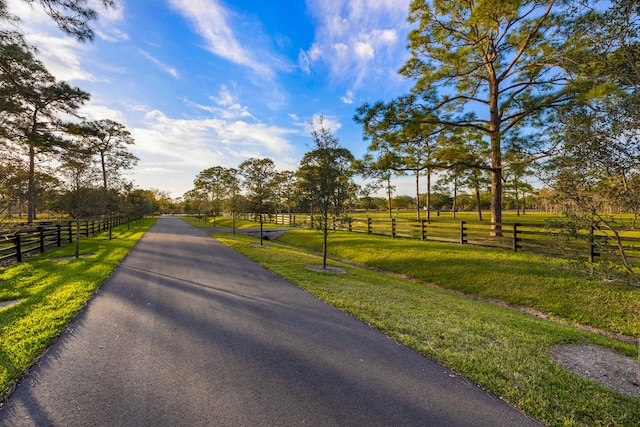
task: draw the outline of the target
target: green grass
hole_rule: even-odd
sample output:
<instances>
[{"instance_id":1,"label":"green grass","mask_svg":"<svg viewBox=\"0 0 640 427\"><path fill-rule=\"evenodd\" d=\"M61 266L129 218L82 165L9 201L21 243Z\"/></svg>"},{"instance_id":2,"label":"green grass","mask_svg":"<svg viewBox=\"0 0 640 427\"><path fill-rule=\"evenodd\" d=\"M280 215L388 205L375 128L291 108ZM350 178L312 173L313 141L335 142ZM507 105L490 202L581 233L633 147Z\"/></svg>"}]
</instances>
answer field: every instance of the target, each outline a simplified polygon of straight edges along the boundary
<instances>
[{"instance_id":1,"label":"green grass","mask_svg":"<svg viewBox=\"0 0 640 427\"><path fill-rule=\"evenodd\" d=\"M180 216L179 218L197 228L214 228L214 217L207 217L206 219L186 216ZM233 228L233 219L226 217L215 217L215 227L224 228ZM255 228L259 228L260 226L259 222L255 222L246 220L236 219L236 228L240 229ZM266 228L289 227L281 224L276 224L264 222L262 227Z\"/></svg>"},{"instance_id":2,"label":"green grass","mask_svg":"<svg viewBox=\"0 0 640 427\"><path fill-rule=\"evenodd\" d=\"M16 305L0 310L0 396L5 394L24 371L32 364L63 330L65 326L87 302L98 286L102 283L153 223L155 219L146 219L133 224L129 230L126 225L113 229L113 239L109 241L107 232L80 241L80 254L90 254L90 256L67 260L57 261L58 258L72 257L75 252L75 245L69 245L37 256L24 263L0 269L0 301L19 300Z\"/></svg>"},{"instance_id":3,"label":"green grass","mask_svg":"<svg viewBox=\"0 0 640 427\"><path fill-rule=\"evenodd\" d=\"M533 308L560 319L634 337L640 335L640 289L621 284L611 283L590 279L586 275L573 271L566 260L535 256L528 253L515 253L504 250L402 239L394 239L357 233L338 233L329 235L329 253L337 257L350 260L370 266L402 274L449 289L480 297L499 300L510 304ZM305 230L294 230L288 232L278 239L283 242L317 251L321 250L322 241L318 233Z\"/></svg>"},{"instance_id":4,"label":"green grass","mask_svg":"<svg viewBox=\"0 0 640 427\"><path fill-rule=\"evenodd\" d=\"M321 263L320 256L273 241L268 248L257 248L248 244L256 240L245 236L217 234L217 239L255 260L281 276L425 355L445 364L453 370L550 425L565 426L592 425L636 425L640 415L640 399L629 398L572 374L551 362L547 354L554 345L569 343L592 343L612 347L630 356L638 355L635 346L534 317L368 269L331 260L328 264L348 269L351 274L337 275L311 272L303 267ZM288 241L300 239L315 243L314 232L295 231L286 233ZM357 247L352 241L344 242L356 253L364 254L381 246L388 240L376 240L368 248ZM411 255L407 255L403 268L413 264ZM383 251L374 256L379 261L389 254ZM335 247L336 236L332 235L330 244ZM340 235L339 240L347 237Z\"/></svg>"}]
</instances>

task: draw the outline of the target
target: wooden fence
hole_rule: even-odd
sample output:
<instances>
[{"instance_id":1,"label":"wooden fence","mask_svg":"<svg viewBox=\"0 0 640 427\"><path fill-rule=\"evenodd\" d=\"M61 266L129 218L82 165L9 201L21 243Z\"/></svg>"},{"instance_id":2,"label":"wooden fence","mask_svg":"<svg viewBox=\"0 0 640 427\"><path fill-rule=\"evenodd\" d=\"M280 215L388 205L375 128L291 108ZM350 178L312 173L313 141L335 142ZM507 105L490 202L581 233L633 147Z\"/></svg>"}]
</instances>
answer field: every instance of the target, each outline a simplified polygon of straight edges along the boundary
<instances>
[{"instance_id":1,"label":"wooden fence","mask_svg":"<svg viewBox=\"0 0 640 427\"><path fill-rule=\"evenodd\" d=\"M393 218L347 217L332 219L330 226L332 230L354 232L401 238L454 243L464 245L473 245L517 251L528 251L550 255L568 255L585 258L592 262L598 257L616 253L622 248L629 259L640 261L640 237L621 237L621 248L605 232L593 229L580 231L570 236L563 229L540 223L501 223L458 221L434 221ZM289 226L313 227L313 217L307 214L263 214L263 222ZM242 219L258 221L259 217L255 214L243 214ZM492 231L492 226L499 226L502 236L497 236Z\"/></svg>"},{"instance_id":2,"label":"wooden fence","mask_svg":"<svg viewBox=\"0 0 640 427\"><path fill-rule=\"evenodd\" d=\"M24 255L32 253L43 253L49 249L73 242L76 230L76 221L65 221L56 223L46 222L41 222L30 224L13 224L0 231L0 262L10 260L22 262ZM80 236L88 237L107 230L111 232L112 228L130 223L131 218L118 216L112 216L99 219L80 221Z\"/></svg>"}]
</instances>

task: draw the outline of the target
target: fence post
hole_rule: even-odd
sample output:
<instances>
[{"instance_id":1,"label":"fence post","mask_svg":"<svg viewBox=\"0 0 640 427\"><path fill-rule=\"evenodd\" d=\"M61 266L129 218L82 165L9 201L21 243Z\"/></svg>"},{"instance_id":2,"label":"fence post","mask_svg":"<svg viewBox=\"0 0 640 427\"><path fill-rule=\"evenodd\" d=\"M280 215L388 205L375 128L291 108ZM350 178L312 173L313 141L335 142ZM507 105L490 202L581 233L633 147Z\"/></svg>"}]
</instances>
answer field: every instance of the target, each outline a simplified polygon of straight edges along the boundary
<instances>
[{"instance_id":1,"label":"fence post","mask_svg":"<svg viewBox=\"0 0 640 427\"><path fill-rule=\"evenodd\" d=\"M16 254L17 262L22 262L21 246L21 242L20 233L18 230L15 235L15 240Z\"/></svg>"},{"instance_id":2,"label":"fence post","mask_svg":"<svg viewBox=\"0 0 640 427\"><path fill-rule=\"evenodd\" d=\"M427 221L428 220L425 219L421 220L421 239L422 241L426 241L427 236L427 232L426 227Z\"/></svg>"},{"instance_id":3,"label":"fence post","mask_svg":"<svg viewBox=\"0 0 640 427\"><path fill-rule=\"evenodd\" d=\"M397 219L393 218L392 219L391 226L392 224L391 235L392 233L391 237L394 238L396 237L396 220Z\"/></svg>"},{"instance_id":4,"label":"fence post","mask_svg":"<svg viewBox=\"0 0 640 427\"><path fill-rule=\"evenodd\" d=\"M39 226L38 229L39 237L39 241L40 253L44 253L45 248L44 247L44 228L43 226Z\"/></svg>"},{"instance_id":5,"label":"fence post","mask_svg":"<svg viewBox=\"0 0 640 427\"><path fill-rule=\"evenodd\" d=\"M370 234L372 233L372 221L371 217L367 217L367 233Z\"/></svg>"},{"instance_id":6,"label":"fence post","mask_svg":"<svg viewBox=\"0 0 640 427\"><path fill-rule=\"evenodd\" d=\"M517 236L518 230L518 228L517 228L519 224L515 223L513 225L513 252L517 252L518 246L518 242L519 240Z\"/></svg>"},{"instance_id":7,"label":"fence post","mask_svg":"<svg viewBox=\"0 0 640 427\"><path fill-rule=\"evenodd\" d=\"M61 247L61 226L59 223L57 226L57 247Z\"/></svg>"},{"instance_id":8,"label":"fence post","mask_svg":"<svg viewBox=\"0 0 640 427\"><path fill-rule=\"evenodd\" d=\"M591 225L589 231L589 262L593 263L595 258L595 252L594 231L594 227L595 226Z\"/></svg>"},{"instance_id":9,"label":"fence post","mask_svg":"<svg viewBox=\"0 0 640 427\"><path fill-rule=\"evenodd\" d=\"M348 231L351 232L352 232L352 218L350 217L348 217Z\"/></svg>"},{"instance_id":10,"label":"fence post","mask_svg":"<svg viewBox=\"0 0 640 427\"><path fill-rule=\"evenodd\" d=\"M465 230L466 230L465 225L465 221L461 221L460 226L460 243L461 245L466 243L466 239Z\"/></svg>"}]
</instances>

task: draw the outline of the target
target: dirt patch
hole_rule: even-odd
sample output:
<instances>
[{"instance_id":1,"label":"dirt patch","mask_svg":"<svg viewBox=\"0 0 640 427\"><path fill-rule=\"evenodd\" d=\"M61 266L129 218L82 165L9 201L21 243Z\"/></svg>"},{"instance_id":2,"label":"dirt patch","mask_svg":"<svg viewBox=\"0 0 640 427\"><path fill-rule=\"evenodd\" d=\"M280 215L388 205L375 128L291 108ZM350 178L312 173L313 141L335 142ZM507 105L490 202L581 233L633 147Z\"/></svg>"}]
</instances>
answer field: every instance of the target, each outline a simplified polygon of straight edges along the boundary
<instances>
[{"instance_id":1,"label":"dirt patch","mask_svg":"<svg viewBox=\"0 0 640 427\"><path fill-rule=\"evenodd\" d=\"M6 301L0 301L0 310L6 308L11 307L21 301L19 300L8 300Z\"/></svg>"},{"instance_id":2,"label":"dirt patch","mask_svg":"<svg viewBox=\"0 0 640 427\"><path fill-rule=\"evenodd\" d=\"M347 274L351 273L347 270L342 268L336 267L327 266L326 269L321 266L323 265L310 265L305 267L306 269L317 272L333 274Z\"/></svg>"},{"instance_id":3,"label":"dirt patch","mask_svg":"<svg viewBox=\"0 0 640 427\"><path fill-rule=\"evenodd\" d=\"M640 398L640 381L638 377L638 366L637 361L630 357L621 354L613 350L591 344L568 344L553 347L550 355L551 360L568 370L584 378L595 381L604 386L617 391L622 394Z\"/></svg>"}]
</instances>

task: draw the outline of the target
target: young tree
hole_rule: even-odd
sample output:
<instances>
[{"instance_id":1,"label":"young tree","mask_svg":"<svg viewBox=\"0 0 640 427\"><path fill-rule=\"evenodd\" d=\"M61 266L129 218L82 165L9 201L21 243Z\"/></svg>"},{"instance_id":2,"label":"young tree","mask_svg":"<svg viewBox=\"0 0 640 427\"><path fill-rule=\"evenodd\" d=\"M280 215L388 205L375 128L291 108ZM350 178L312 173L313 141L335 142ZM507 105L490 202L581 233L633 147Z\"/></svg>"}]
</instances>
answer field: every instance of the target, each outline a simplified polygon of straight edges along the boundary
<instances>
[{"instance_id":1,"label":"young tree","mask_svg":"<svg viewBox=\"0 0 640 427\"><path fill-rule=\"evenodd\" d=\"M491 151L492 196L491 213L493 223L501 223L503 157L507 132L527 121L533 121L565 102L570 96L567 87L568 76L563 70L562 52L565 41L562 37L560 11L555 0L513 1L492 2L488 1L471 2L464 0L413 0L408 20L419 26L409 34L409 45L411 57L400 71L402 75L415 80L413 92L419 101L415 107L438 113L437 123L454 127L470 127L482 131L487 137ZM527 147L531 162L545 151L545 147L536 146L540 141L531 138L532 147ZM495 225L493 234L501 234L500 226Z\"/></svg>"},{"instance_id":2,"label":"young tree","mask_svg":"<svg viewBox=\"0 0 640 427\"><path fill-rule=\"evenodd\" d=\"M251 212L258 214L260 222L260 244L263 245L263 214L268 212L269 204L273 201L274 193L274 181L277 175L274 163L270 158L250 158L239 165L239 172L244 178L244 187Z\"/></svg>"},{"instance_id":3,"label":"young tree","mask_svg":"<svg viewBox=\"0 0 640 427\"><path fill-rule=\"evenodd\" d=\"M323 259L322 268L326 270L327 248L327 241L329 229L329 220L330 214L339 215L348 196L348 190L354 170L352 166L355 160L351 153L346 148L340 147L338 139L325 124L324 117L320 116L317 123L311 120L311 135L313 140L314 148L303 156L297 173L300 184L305 190L305 194L312 199L313 203L320 211L320 227L323 237Z\"/></svg>"}]
</instances>

